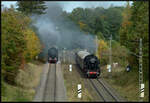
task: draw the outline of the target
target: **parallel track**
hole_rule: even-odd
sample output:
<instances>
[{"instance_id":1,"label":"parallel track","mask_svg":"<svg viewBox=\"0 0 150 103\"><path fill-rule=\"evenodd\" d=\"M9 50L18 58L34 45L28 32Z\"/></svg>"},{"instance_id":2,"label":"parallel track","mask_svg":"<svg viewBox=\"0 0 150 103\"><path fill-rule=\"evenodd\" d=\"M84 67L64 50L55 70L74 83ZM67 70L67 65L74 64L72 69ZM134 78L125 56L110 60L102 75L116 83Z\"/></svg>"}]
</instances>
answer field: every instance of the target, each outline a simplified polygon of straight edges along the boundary
<instances>
[{"instance_id":1,"label":"parallel track","mask_svg":"<svg viewBox=\"0 0 150 103\"><path fill-rule=\"evenodd\" d=\"M120 100L114 95L113 94L108 88L101 80L97 79L97 80L105 89L109 94L111 96L112 96L113 99L118 102Z\"/></svg>"},{"instance_id":2,"label":"parallel track","mask_svg":"<svg viewBox=\"0 0 150 103\"><path fill-rule=\"evenodd\" d=\"M101 99L105 102L106 102L110 101L108 102L113 101L118 102L119 100L108 88L101 80L97 79L93 80L95 79L91 80L93 79L88 79L97 93ZM96 86L96 80L98 82ZM104 94L103 93L105 93L105 97ZM107 97L106 95L107 93ZM110 98L111 98L111 99L110 100Z\"/></svg>"},{"instance_id":3,"label":"parallel track","mask_svg":"<svg viewBox=\"0 0 150 103\"><path fill-rule=\"evenodd\" d=\"M100 91L99 91L97 87L90 78L89 80L90 82L98 94L103 100L105 103L105 100L103 96Z\"/></svg>"}]
</instances>

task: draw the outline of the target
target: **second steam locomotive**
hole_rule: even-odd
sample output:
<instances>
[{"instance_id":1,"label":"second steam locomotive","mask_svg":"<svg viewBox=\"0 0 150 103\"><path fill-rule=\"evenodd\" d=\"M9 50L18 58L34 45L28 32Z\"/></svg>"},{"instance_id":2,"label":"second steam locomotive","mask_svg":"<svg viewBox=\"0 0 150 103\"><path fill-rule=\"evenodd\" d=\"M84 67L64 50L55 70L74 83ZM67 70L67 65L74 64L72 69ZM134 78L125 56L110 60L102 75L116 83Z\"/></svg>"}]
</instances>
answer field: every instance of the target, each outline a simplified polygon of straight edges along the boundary
<instances>
[{"instance_id":1,"label":"second steam locomotive","mask_svg":"<svg viewBox=\"0 0 150 103\"><path fill-rule=\"evenodd\" d=\"M49 49L48 52L48 62L51 63L56 63L58 60L58 49L55 47L53 47Z\"/></svg>"},{"instance_id":2,"label":"second steam locomotive","mask_svg":"<svg viewBox=\"0 0 150 103\"><path fill-rule=\"evenodd\" d=\"M83 72L86 77L93 77L91 76L98 77L100 74L100 63L98 58L94 55L89 53L90 52L84 51L80 51L76 53L76 60L77 64Z\"/></svg>"}]
</instances>

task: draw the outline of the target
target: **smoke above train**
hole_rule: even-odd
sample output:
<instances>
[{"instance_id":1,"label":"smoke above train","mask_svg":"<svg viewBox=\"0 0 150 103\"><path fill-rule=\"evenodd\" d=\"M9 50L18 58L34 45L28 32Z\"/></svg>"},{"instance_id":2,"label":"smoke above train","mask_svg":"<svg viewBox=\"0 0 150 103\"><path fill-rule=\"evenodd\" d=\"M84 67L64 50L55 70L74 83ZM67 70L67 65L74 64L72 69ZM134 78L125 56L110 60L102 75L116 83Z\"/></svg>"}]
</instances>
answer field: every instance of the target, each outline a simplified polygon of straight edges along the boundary
<instances>
[{"instance_id":1,"label":"smoke above train","mask_svg":"<svg viewBox=\"0 0 150 103\"><path fill-rule=\"evenodd\" d=\"M32 16L32 18L35 22L34 25L37 29L38 35L43 43L45 48L43 52L45 56L46 55L49 48L54 45L58 47L59 50L61 50L64 48L70 50L78 48L83 49L87 49L89 52L94 53L95 51L95 36L90 34L86 34L80 30L81 29L68 18L63 15L63 6L59 5L61 4L57 2L46 2L46 4L48 8L46 11L46 14L38 16L36 15Z\"/></svg>"}]
</instances>

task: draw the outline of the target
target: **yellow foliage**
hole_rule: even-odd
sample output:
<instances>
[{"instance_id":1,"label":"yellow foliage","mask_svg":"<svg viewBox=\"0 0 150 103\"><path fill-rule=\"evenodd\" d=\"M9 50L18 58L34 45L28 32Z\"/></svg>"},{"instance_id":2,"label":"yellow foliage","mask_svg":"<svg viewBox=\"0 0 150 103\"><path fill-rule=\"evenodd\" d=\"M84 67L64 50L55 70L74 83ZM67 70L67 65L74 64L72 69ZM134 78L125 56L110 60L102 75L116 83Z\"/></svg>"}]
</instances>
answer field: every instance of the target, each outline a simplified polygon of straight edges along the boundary
<instances>
[{"instance_id":1,"label":"yellow foliage","mask_svg":"<svg viewBox=\"0 0 150 103\"><path fill-rule=\"evenodd\" d=\"M24 32L26 43L27 43L27 47L25 48L28 48L24 51L24 55L25 55L29 58L31 59L35 57L40 51L41 49L41 45L39 40L35 33L30 29L28 29Z\"/></svg>"},{"instance_id":2,"label":"yellow foliage","mask_svg":"<svg viewBox=\"0 0 150 103\"><path fill-rule=\"evenodd\" d=\"M98 40L98 51L97 51L99 59L103 58L102 57L102 53L103 55L108 49L107 43L103 40Z\"/></svg>"},{"instance_id":3,"label":"yellow foliage","mask_svg":"<svg viewBox=\"0 0 150 103\"><path fill-rule=\"evenodd\" d=\"M87 25L83 23L84 22L79 21L78 23L81 29L82 29Z\"/></svg>"}]
</instances>

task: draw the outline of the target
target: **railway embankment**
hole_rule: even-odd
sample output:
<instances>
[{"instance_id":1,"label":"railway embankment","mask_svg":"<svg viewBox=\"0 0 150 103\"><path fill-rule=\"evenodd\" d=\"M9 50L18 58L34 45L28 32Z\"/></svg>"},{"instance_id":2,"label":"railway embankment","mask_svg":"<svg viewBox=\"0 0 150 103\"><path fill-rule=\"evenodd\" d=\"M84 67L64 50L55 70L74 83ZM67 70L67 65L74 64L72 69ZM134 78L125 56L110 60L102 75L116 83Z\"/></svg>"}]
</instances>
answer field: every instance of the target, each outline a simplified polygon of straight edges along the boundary
<instances>
[{"instance_id":1,"label":"railway embankment","mask_svg":"<svg viewBox=\"0 0 150 103\"><path fill-rule=\"evenodd\" d=\"M104 66L100 69L102 70L101 74L101 78L102 78L110 85L124 98L128 101L136 102L139 101L139 81L138 74L139 76L138 72L133 71L131 70L130 72L126 72L125 69L125 68L119 66L115 68L112 68L112 72L110 74L108 71L106 67L107 66ZM143 101L149 101L149 84L147 80L145 83L144 81L145 87L144 92L144 96Z\"/></svg>"},{"instance_id":2,"label":"railway embankment","mask_svg":"<svg viewBox=\"0 0 150 103\"><path fill-rule=\"evenodd\" d=\"M12 85L8 84L2 80L0 81L3 82L3 85L1 89L4 89L2 94L1 97L3 102L7 102L11 101L15 102L20 101L18 102L22 101L23 102L28 101L32 101L33 98L35 94L35 89L37 86L40 80L40 76L42 71L43 65L41 62L35 61L34 62L28 63L26 65L24 69L23 70L19 70L19 73L17 75L16 79L15 79L17 83L16 85Z\"/></svg>"}]
</instances>

